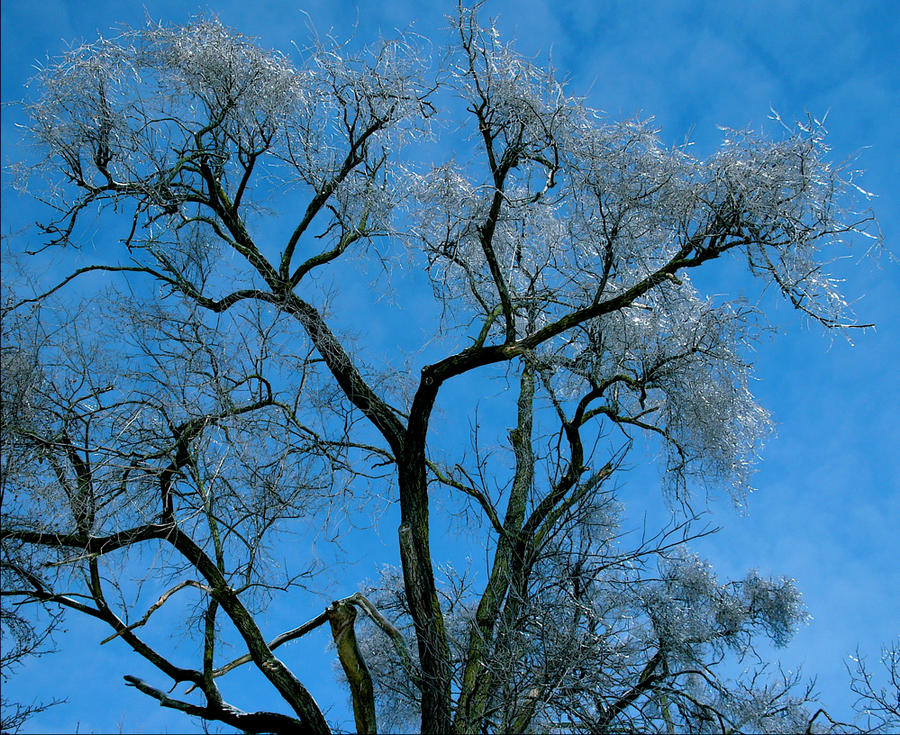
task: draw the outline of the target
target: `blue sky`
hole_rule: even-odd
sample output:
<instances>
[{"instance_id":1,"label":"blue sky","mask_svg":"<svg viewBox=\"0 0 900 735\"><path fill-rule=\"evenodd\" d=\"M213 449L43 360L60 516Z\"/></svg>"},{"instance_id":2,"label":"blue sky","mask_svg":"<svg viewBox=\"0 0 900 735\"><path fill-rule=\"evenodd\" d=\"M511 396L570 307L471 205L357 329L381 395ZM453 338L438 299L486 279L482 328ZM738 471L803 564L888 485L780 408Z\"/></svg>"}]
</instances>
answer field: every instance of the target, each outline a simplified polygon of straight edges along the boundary
<instances>
[{"instance_id":1,"label":"blue sky","mask_svg":"<svg viewBox=\"0 0 900 735\"><path fill-rule=\"evenodd\" d=\"M805 674L817 675L823 702L844 717L850 703L843 663L857 646L875 660L880 645L900 635L900 544L896 530L900 514L900 399L900 268L886 256L871 262L852 257L835 265L861 321L876 323L876 329L853 334L854 345L803 323L789 308L766 301L783 333L758 345L755 394L776 420L777 434L766 445L747 516L738 516L727 502L713 500L714 522L724 530L698 547L716 565L721 577L742 577L747 568L797 578L813 620L780 655L788 669L802 664ZM889 249L899 253L900 203L896 178L900 156L900 14L894 1L681 2L488 0L484 9L525 55L551 59L571 89L613 117L652 114L670 144L692 140L699 155L711 152L722 135L716 126L766 128L770 106L786 120L825 115L834 160L857 156ZM20 97L34 62L59 53L69 41L90 40L119 24L141 25L145 13L168 22L184 22L195 12L214 11L224 23L285 52L306 38L307 16L316 29L347 36L357 22L356 37L365 40L409 26L440 44L445 39L442 17L454 4L410 2L289 2L145 3L5 0L2 6L2 96L5 103ZM140 670L123 650L95 645L106 633L73 617L59 653L28 665L5 695L24 700L49 694L71 700L32 720L32 731L137 731L184 730L188 720L164 711L123 683L120 675ZM331 685L322 635L303 644L311 659L306 680L325 706L346 707ZM4 189L2 234L15 232L38 217L37 211ZM3 164L16 158L18 110L5 106L2 125ZM85 650L93 655L88 671L74 657ZM632 483L652 482L653 475L634 471Z\"/></svg>"}]
</instances>

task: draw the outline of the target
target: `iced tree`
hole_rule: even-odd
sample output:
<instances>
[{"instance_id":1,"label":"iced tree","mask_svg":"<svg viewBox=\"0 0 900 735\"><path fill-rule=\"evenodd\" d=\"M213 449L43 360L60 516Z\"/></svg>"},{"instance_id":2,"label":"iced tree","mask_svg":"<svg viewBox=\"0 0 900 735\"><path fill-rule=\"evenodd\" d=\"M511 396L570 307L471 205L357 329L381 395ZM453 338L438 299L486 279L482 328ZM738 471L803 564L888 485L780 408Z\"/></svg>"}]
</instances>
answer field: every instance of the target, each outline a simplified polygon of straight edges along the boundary
<instances>
[{"instance_id":1,"label":"iced tree","mask_svg":"<svg viewBox=\"0 0 900 735\"><path fill-rule=\"evenodd\" d=\"M900 643L895 642L882 648L880 659L883 671L876 673L857 650L857 655L851 657L852 665L847 667L851 677L851 688L858 698L854 707L865 723L860 729L865 732L892 732L900 729ZM884 684L878 681L884 676Z\"/></svg>"},{"instance_id":2,"label":"iced tree","mask_svg":"<svg viewBox=\"0 0 900 735\"><path fill-rule=\"evenodd\" d=\"M664 145L648 122L608 120L568 93L552 72L520 57L469 9L459 8L441 69L433 69L421 41L408 35L357 52L325 38L290 60L208 19L183 27L153 25L77 48L40 71L28 107L37 160L21 166L22 183L56 213L43 226L47 247L79 246L90 230L103 233L100 257L26 299L20 283L4 309L4 364L28 364L29 381L4 380L4 401L32 408L4 424L4 439L17 471L4 474L3 543L20 570L4 583L7 598L88 614L110 625L112 637L157 667L166 687L127 675L126 682L170 708L251 731L328 731L321 707L274 650L329 622L360 731L375 731L377 712L409 715L424 732L671 729L797 729L806 712L791 680L727 681L714 670L725 652L747 653L760 633L783 645L804 614L792 583L755 576L724 584L686 549L692 517L629 545L618 526L617 478L635 436L659 443L667 498L686 503L697 486L744 494L769 418L750 393L746 348L766 321L754 309L700 292L691 272L728 256L827 329L853 325L844 302L825 269L829 259L872 229L870 215L855 213L853 171L830 164L822 126L813 120L772 139L733 130L707 160ZM304 553L288 533L371 502L381 492L399 504L398 573L371 589L294 564ZM407 355L376 356L344 333L374 317L345 305L341 290L359 287L358 268L379 263L397 301L433 298L437 341ZM511 430L475 429L471 451L444 443L428 430L443 387L456 380L502 375L517 383ZM429 536L437 514L464 513L487 553L484 568L462 574L435 557ZM337 600L308 622L267 641L254 614L276 595L303 595L315 588ZM251 662L279 694L289 713L240 709L224 700L218 681ZM182 665L149 636L153 613L190 596L194 665ZM115 287L78 307L105 320L63 319L52 307L73 280L101 276ZM247 652L226 662L220 644L227 639ZM292 572L270 560L287 547ZM358 612L369 622L357 638Z\"/></svg>"}]
</instances>

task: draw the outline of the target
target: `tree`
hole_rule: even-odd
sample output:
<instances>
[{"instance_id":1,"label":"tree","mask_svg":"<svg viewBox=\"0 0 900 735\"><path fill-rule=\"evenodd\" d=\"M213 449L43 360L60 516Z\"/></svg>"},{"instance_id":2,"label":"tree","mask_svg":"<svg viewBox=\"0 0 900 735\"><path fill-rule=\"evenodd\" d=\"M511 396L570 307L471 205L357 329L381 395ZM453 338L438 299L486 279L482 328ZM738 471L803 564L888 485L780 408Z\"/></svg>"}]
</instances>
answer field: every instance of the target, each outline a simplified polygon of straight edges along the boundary
<instances>
[{"instance_id":1,"label":"tree","mask_svg":"<svg viewBox=\"0 0 900 735\"><path fill-rule=\"evenodd\" d=\"M4 310L4 404L22 408L4 414L3 525L4 597L93 615L184 694L126 675L127 683L168 707L251 731L329 731L322 709L274 650L329 622L360 731L374 731L377 716L413 717L423 731L805 730L812 720L791 677L729 681L720 666L729 650L746 655L760 633L783 645L804 614L792 582L749 575L725 584L683 545L695 536L691 489L725 487L741 498L769 420L750 394L746 349L765 324L763 315L741 303L703 296L690 276L719 258L742 257L748 271L828 329L852 326L844 302L823 268L835 249L873 231L871 215L855 212L853 171L829 163L821 125L813 120L772 140L734 130L707 161L664 146L646 122L609 122L568 94L551 72L527 62L461 7L445 63L432 75L416 37L404 36L358 53L328 40L314 43L299 66L208 19L175 28L154 25L76 49L40 73L40 95L30 103L31 133L44 157L23 169L24 182L56 211L44 228L48 247L78 246L92 227L119 243L36 296L10 295ZM272 596L336 588L313 562L298 572L302 551L288 534L365 504L381 491L398 503L398 570L362 591L338 576L339 598L308 622L267 642L255 615ZM429 291L437 310L437 344L417 345L412 367L365 353L343 332L366 324L326 282L378 262L397 299L418 303ZM633 441L656 441L663 452L663 484L684 520L634 541L619 530L615 485ZM501 439L474 417L470 452L428 433L439 397L461 381L495 376L515 385L514 427ZM445 514L463 514L487 554L485 568L469 573L436 566L431 540L437 497ZM218 682L244 663L253 663L292 713L241 710L226 701ZM187 597L193 647L167 652L151 631L151 616ZM53 305L69 282L105 273L117 284L63 318ZM438 165L420 164L445 153L434 136L453 137L458 153ZM221 648L237 641L246 653L225 661ZM273 560L290 548L290 569Z\"/></svg>"},{"instance_id":2,"label":"tree","mask_svg":"<svg viewBox=\"0 0 900 735\"><path fill-rule=\"evenodd\" d=\"M875 675L868 666L864 658L857 652L857 656L851 658L853 665L847 669L851 676L851 689L859 697L855 708L866 717L865 732L892 732L900 728L900 644L895 642L882 648L880 660L887 677L887 682L882 687L876 683Z\"/></svg>"}]
</instances>

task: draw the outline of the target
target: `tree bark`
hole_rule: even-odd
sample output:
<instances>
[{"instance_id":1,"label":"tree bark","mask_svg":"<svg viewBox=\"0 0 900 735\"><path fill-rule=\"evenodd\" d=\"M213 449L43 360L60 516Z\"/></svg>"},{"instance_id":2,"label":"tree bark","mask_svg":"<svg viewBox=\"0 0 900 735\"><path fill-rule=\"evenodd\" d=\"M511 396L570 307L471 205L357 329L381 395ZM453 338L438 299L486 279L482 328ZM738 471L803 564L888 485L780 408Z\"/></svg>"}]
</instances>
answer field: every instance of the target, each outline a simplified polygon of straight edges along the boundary
<instances>
[{"instance_id":1,"label":"tree bark","mask_svg":"<svg viewBox=\"0 0 900 735\"><path fill-rule=\"evenodd\" d=\"M373 684L369 671L359 650L354 627L355 619L357 614L354 605L345 601L336 601L326 609L338 656L350 686L356 729L360 735L374 735L377 731Z\"/></svg>"},{"instance_id":2,"label":"tree bark","mask_svg":"<svg viewBox=\"0 0 900 735\"><path fill-rule=\"evenodd\" d=\"M494 646L495 627L512 578L516 548L516 540L524 522L528 493L532 485L534 474L534 456L532 447L533 413L533 401L535 388L534 369L527 361L523 367L519 391L517 426L509 433L516 460L516 466L503 526L504 532L498 540L490 577L477 608L475 620L470 633L460 696L453 726L456 733L480 732L494 678L488 659Z\"/></svg>"},{"instance_id":3,"label":"tree bark","mask_svg":"<svg viewBox=\"0 0 900 735\"><path fill-rule=\"evenodd\" d=\"M426 368L412 406L402 454L398 463L399 492L401 511L401 524L398 530L400 551L406 593L416 632L422 678L421 683L422 733L448 733L451 726L451 681L450 656L445 627L434 578L429 537L425 447L429 416L434 403L439 385Z\"/></svg>"}]
</instances>

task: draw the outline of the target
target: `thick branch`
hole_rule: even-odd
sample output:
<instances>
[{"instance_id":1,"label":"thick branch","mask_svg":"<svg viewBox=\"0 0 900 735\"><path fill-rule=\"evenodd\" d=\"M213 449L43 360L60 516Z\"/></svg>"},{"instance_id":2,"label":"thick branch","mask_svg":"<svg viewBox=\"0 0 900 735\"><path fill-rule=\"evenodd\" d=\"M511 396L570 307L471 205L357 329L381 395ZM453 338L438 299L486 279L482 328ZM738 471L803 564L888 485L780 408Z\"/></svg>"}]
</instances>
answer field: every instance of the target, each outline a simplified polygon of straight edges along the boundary
<instances>
[{"instance_id":1,"label":"thick branch","mask_svg":"<svg viewBox=\"0 0 900 735\"><path fill-rule=\"evenodd\" d=\"M681 269L700 265L707 260L717 257L728 248L722 247L702 249L702 243L708 236L705 231L696 234L664 265L615 297L577 309L523 338L513 342L485 347L476 344L469 348L423 368L423 375L433 383L438 383L476 368L509 360L536 348L554 337L597 317L627 308L647 292L669 279ZM702 250L692 258L687 258L691 251Z\"/></svg>"},{"instance_id":2,"label":"thick branch","mask_svg":"<svg viewBox=\"0 0 900 735\"><path fill-rule=\"evenodd\" d=\"M532 446L533 438L533 406L535 386L534 365L527 359L523 367L517 404L517 426L509 433L515 456L515 472L502 528L489 579L478 605L474 623L470 630L461 690L453 729L459 733L480 731L496 671L486 663L494 643L494 633L503 600L507 594L511 582L519 536L524 520L528 496L533 483L535 458Z\"/></svg>"},{"instance_id":3,"label":"thick branch","mask_svg":"<svg viewBox=\"0 0 900 735\"><path fill-rule=\"evenodd\" d=\"M267 643L269 649L273 650L288 642L300 638L328 621L327 613L323 612L300 626L281 634ZM216 668L213 672L213 677L219 677L240 666L253 660L249 653L235 659L222 667Z\"/></svg>"},{"instance_id":4,"label":"thick branch","mask_svg":"<svg viewBox=\"0 0 900 735\"><path fill-rule=\"evenodd\" d=\"M665 669L665 657L663 652L660 648L647 663L643 669L636 684L607 708L600 708L603 713L598 729L602 731L606 729L614 719L632 704L640 695L654 687L663 677L655 672L661 664Z\"/></svg>"},{"instance_id":5,"label":"thick branch","mask_svg":"<svg viewBox=\"0 0 900 735\"><path fill-rule=\"evenodd\" d=\"M377 395L362 377L341 344L314 307L292 293L287 295L281 307L298 318L307 333L337 382L349 400L362 411L383 436L397 457L403 452L404 438L404 428L393 409Z\"/></svg>"},{"instance_id":6,"label":"thick branch","mask_svg":"<svg viewBox=\"0 0 900 735\"><path fill-rule=\"evenodd\" d=\"M335 601L326 610L338 656L350 687L356 728L357 733L368 735L377 732L375 711L374 690L371 676L358 647L354 626L357 611L351 604L341 601Z\"/></svg>"},{"instance_id":7,"label":"thick branch","mask_svg":"<svg viewBox=\"0 0 900 735\"><path fill-rule=\"evenodd\" d=\"M131 675L126 675L124 678L127 684L136 688L143 693L159 701L160 706L177 710L193 716L208 720L220 721L233 726L245 732L256 733L264 733L268 732L290 734L308 732L301 721L282 714L264 711L248 713L226 704L201 706L175 699L164 692Z\"/></svg>"},{"instance_id":8,"label":"thick branch","mask_svg":"<svg viewBox=\"0 0 900 735\"><path fill-rule=\"evenodd\" d=\"M329 728L315 701L306 689L267 646L252 616L240 601L216 565L194 541L173 524L148 524L104 537L91 537L84 534L58 534L9 530L0 531L0 538L10 538L30 543L53 547L75 547L94 557L140 542L150 540L164 540L176 548L204 577L212 590L211 594L227 613L247 645L253 661L295 711L310 732L329 733ZM176 671L164 658L159 664L151 658L154 664L171 675L178 680L187 680L200 683L194 673L186 677L181 670ZM140 643L130 631L121 635L134 648L133 640ZM112 624L117 630L125 628L124 623ZM147 653L139 651L143 655L149 658Z\"/></svg>"}]
</instances>

